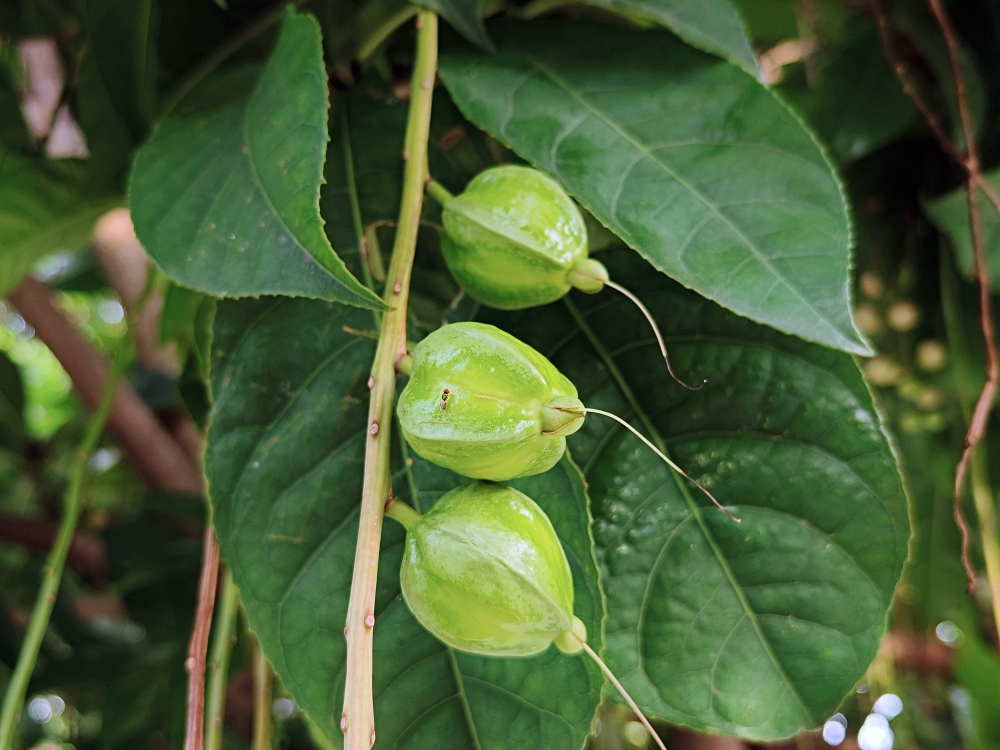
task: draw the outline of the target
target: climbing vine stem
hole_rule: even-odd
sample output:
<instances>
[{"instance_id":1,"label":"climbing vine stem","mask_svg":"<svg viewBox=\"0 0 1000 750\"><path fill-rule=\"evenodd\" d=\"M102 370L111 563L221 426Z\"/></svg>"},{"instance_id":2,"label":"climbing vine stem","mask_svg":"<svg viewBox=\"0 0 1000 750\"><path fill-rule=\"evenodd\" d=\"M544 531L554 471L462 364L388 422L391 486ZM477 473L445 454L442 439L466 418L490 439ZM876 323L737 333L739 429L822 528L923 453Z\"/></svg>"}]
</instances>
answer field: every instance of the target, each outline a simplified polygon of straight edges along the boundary
<instances>
[{"instance_id":1,"label":"climbing vine stem","mask_svg":"<svg viewBox=\"0 0 1000 750\"><path fill-rule=\"evenodd\" d=\"M208 665L207 712L205 724L205 750L223 750L223 729L225 709L225 702L231 653L235 637L235 628L239 610L239 592L233 581L231 572L226 569L219 591L212 646Z\"/></svg>"},{"instance_id":2,"label":"climbing vine stem","mask_svg":"<svg viewBox=\"0 0 1000 750\"><path fill-rule=\"evenodd\" d=\"M110 412L127 357L121 355L106 383L97 409L90 418L84 437L73 457L68 485L63 500L63 515L56 539L42 572L42 582L20 652L16 667L8 684L0 714L0 750L9 750L12 745L17 724L27 690L57 596L66 560L81 511L81 496L89 459L96 447Z\"/></svg>"},{"instance_id":3,"label":"climbing vine stem","mask_svg":"<svg viewBox=\"0 0 1000 750\"><path fill-rule=\"evenodd\" d=\"M424 189L427 176L427 149L437 58L437 15L422 10L416 17L417 46L403 156L405 163L401 204L391 262L386 282L385 299L390 309L383 314L378 344L369 381L370 398L363 486L357 545L345 632L347 643L346 688L341 728L345 735L344 750L368 750L376 741L372 689L372 649L375 620L375 593L384 504L391 493L389 458L393 403L395 394L397 360L406 355L406 321L410 278L423 204Z\"/></svg>"}]
</instances>

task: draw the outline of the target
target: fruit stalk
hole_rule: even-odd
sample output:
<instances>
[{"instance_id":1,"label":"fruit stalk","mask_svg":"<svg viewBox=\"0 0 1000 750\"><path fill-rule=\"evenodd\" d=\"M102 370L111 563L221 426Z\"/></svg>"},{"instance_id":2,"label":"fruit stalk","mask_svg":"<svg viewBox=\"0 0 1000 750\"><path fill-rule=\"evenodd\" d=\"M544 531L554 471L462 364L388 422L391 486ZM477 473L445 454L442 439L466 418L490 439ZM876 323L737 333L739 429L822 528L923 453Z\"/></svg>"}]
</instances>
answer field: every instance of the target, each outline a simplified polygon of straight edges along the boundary
<instances>
[{"instance_id":1,"label":"fruit stalk","mask_svg":"<svg viewBox=\"0 0 1000 750\"><path fill-rule=\"evenodd\" d=\"M344 750L369 750L375 740L372 682L372 669L375 592L384 505L390 494L389 454L397 361L406 354L406 322L409 285L423 202L424 187L427 176L427 148L437 53L437 15L422 10L417 17L417 47L403 157L405 162L402 199L392 257L386 283L385 300L391 309L384 313L369 385L371 392L366 444L365 466L357 545L345 632L347 643L346 687L341 727L345 734Z\"/></svg>"}]
</instances>

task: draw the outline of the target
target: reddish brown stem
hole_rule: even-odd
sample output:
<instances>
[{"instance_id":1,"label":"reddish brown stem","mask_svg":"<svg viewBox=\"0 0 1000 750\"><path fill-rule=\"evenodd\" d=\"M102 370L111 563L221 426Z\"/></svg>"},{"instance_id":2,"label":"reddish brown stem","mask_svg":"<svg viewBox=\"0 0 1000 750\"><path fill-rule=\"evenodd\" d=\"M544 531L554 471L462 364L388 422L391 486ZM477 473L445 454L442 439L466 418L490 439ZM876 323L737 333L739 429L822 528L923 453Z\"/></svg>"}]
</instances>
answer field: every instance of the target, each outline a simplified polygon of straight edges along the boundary
<instances>
[{"instance_id":1,"label":"reddish brown stem","mask_svg":"<svg viewBox=\"0 0 1000 750\"><path fill-rule=\"evenodd\" d=\"M976 578L969 554L971 533L962 508L962 497L973 452L984 437L1000 380L1000 364L993 325L988 266L982 237L977 190L981 190L1000 215L1000 195L981 173L973 125L968 103L967 87L961 67L960 46L953 26L940 0L927 0L937 21L946 44L966 150L964 155L948 136L939 119L910 80L905 67L896 54L886 16L879 0L870 0L869 5L877 23L884 52L905 93L909 96L922 115L944 151L957 161L967 172L967 196L980 306L980 323L986 347L986 382L974 409L967 431L962 455L956 468L953 513L962 538L962 562L971 591Z\"/></svg>"},{"instance_id":2,"label":"reddish brown stem","mask_svg":"<svg viewBox=\"0 0 1000 750\"><path fill-rule=\"evenodd\" d=\"M188 672L187 711L184 750L204 750L205 710L205 680L208 644L215 604L219 569L219 547L214 535L214 526L210 525L204 530L203 561L199 585L198 598L194 626L189 644L186 668Z\"/></svg>"},{"instance_id":3,"label":"reddish brown stem","mask_svg":"<svg viewBox=\"0 0 1000 750\"><path fill-rule=\"evenodd\" d=\"M943 149L957 161L964 165L965 159L946 133L940 120L909 78L906 68L896 52L886 15L879 0L869 0L869 7L876 21L884 54L905 93L913 102Z\"/></svg>"},{"instance_id":4,"label":"reddish brown stem","mask_svg":"<svg viewBox=\"0 0 1000 750\"><path fill-rule=\"evenodd\" d=\"M986 345L987 365L986 369L987 379L973 411L966 436L962 455L956 469L954 495L954 515L962 534L962 562L965 569L970 590L975 583L975 575L969 554L970 540L970 531L964 517L961 504L969 466L974 449L984 438L1000 380L1000 360L998 356L993 325L992 306L984 244L982 240L976 189L974 182L970 177L967 191L980 306L980 323Z\"/></svg>"},{"instance_id":5,"label":"reddish brown stem","mask_svg":"<svg viewBox=\"0 0 1000 750\"><path fill-rule=\"evenodd\" d=\"M883 50L903 89L921 113L943 149L965 169L967 175L966 186L969 208L969 221L975 265L976 282L979 289L979 321L986 347L986 382L973 410L960 460L955 468L954 520L962 535L962 562L970 591L975 583L976 575L969 553L971 533L962 508L962 497L973 453L985 435L1000 379L1000 359L997 355L996 335L993 329L993 307L990 295L990 279L979 216L978 190L982 190L1000 215L1000 195L986 180L980 171L975 132L969 110L969 99L962 68L961 51L955 30L940 0L927 0L937 21L947 49L965 144L965 154L961 152L948 136L936 115L910 80L905 67L896 54L885 13L877 0L870 0L869 4L877 22Z\"/></svg>"},{"instance_id":6,"label":"reddish brown stem","mask_svg":"<svg viewBox=\"0 0 1000 750\"><path fill-rule=\"evenodd\" d=\"M963 453L956 469L954 504L956 521L962 520L962 559L969 581L970 591L974 583L975 577L969 556L969 530L965 524L961 506L966 477L972 454L985 435L1000 379L1000 365L993 326L992 305L989 284L990 280L979 215L977 186L985 183L980 173L980 166L964 77L962 72L959 43L951 22L940 0L928 0L945 40L952 72L966 149L965 167L969 175L967 187L971 234L975 261L975 274L979 292L980 322L986 349L986 382L974 409L966 435Z\"/></svg>"},{"instance_id":7,"label":"reddish brown stem","mask_svg":"<svg viewBox=\"0 0 1000 750\"><path fill-rule=\"evenodd\" d=\"M118 388L107 425L109 430L126 450L130 459L150 486L161 489L200 494L203 489L201 472L179 444L129 386L123 382ZM34 329L38 338L48 346L68 374L83 402L91 409L95 408L110 373L110 364L105 356L82 335L69 318L57 305L49 288L45 284L28 277L8 296L11 302Z\"/></svg>"},{"instance_id":8,"label":"reddish brown stem","mask_svg":"<svg viewBox=\"0 0 1000 750\"><path fill-rule=\"evenodd\" d=\"M965 164L967 171L971 174L979 171L979 162L975 138L975 134L968 103L967 90L961 66L960 46L952 24L940 0L928 0L931 9L938 23L945 41L950 64L959 112L960 122L963 132L966 152Z\"/></svg>"},{"instance_id":9,"label":"reddish brown stem","mask_svg":"<svg viewBox=\"0 0 1000 750\"><path fill-rule=\"evenodd\" d=\"M884 53L894 73L898 79L904 91L913 102L933 133L942 149L964 168L980 190L982 190L996 210L1000 215L1000 194L981 174L977 158L975 168L971 170L966 158L948 136L940 120L920 93L916 86L911 82L905 66L897 54L893 44L887 18L879 0L869 0L869 6L877 24ZM961 82L961 94L958 95L960 112L964 111L968 115L967 95L964 79L959 72L956 80ZM953 46L949 45L949 55L953 48L957 53L958 47L952 26L946 20L948 31L945 35L946 39L951 39ZM966 139L969 143L970 135L963 124ZM954 66L958 57L951 57ZM974 149L975 141L971 138Z\"/></svg>"}]
</instances>

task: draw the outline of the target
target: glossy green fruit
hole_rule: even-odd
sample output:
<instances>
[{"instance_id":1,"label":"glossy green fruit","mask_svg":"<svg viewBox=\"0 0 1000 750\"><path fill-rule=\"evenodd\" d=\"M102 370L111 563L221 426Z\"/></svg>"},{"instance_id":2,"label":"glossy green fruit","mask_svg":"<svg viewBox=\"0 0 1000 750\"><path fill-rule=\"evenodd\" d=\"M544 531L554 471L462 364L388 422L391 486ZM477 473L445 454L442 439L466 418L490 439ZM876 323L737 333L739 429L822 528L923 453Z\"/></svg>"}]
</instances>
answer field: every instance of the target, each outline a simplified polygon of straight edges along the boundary
<instances>
[{"instance_id":1,"label":"glossy green fruit","mask_svg":"<svg viewBox=\"0 0 1000 750\"><path fill-rule=\"evenodd\" d=\"M426 460L470 478L500 481L541 473L552 467L564 455L566 436L578 430L586 416L574 385L539 352L498 328L480 323L464 322L443 326L414 347L409 381L398 400L397 413L403 435L411 447Z\"/></svg>"},{"instance_id":2,"label":"glossy green fruit","mask_svg":"<svg viewBox=\"0 0 1000 750\"><path fill-rule=\"evenodd\" d=\"M570 566L550 520L533 500L510 487L496 484L475 483L449 491L423 517L411 510L401 520L408 527L400 576L403 597L412 613L427 630L452 648L480 655L516 657L529 656L546 650L553 642L566 653L577 653L582 647L573 634L586 641L586 627L573 613L574 590Z\"/></svg>"},{"instance_id":3,"label":"glossy green fruit","mask_svg":"<svg viewBox=\"0 0 1000 750\"><path fill-rule=\"evenodd\" d=\"M509 165L488 169L472 180L462 194L448 201L444 206L442 252L449 269L462 288L477 301L494 308L512 310L534 307L558 300L574 287L590 293L600 292L609 275L602 264L588 257L586 225L579 209L557 182L535 169Z\"/></svg>"}]
</instances>

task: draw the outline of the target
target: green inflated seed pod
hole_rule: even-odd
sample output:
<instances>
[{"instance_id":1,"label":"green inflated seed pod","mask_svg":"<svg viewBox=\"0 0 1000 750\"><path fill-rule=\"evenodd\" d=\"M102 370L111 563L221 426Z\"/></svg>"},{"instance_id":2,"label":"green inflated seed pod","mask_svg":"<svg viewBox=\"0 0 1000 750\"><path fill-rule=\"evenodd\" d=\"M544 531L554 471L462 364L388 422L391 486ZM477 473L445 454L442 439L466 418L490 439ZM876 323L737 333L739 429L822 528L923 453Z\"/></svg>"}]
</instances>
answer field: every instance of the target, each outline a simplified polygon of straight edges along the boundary
<instances>
[{"instance_id":1,"label":"green inflated seed pod","mask_svg":"<svg viewBox=\"0 0 1000 750\"><path fill-rule=\"evenodd\" d=\"M443 326L416 345L413 351L410 378L399 399L397 413L403 435L411 447L426 460L470 478L500 481L544 472L557 463L565 451L565 438L580 428L586 415L574 385L539 352L502 330L488 324L465 322Z\"/></svg>"},{"instance_id":2,"label":"green inflated seed pod","mask_svg":"<svg viewBox=\"0 0 1000 750\"><path fill-rule=\"evenodd\" d=\"M400 576L403 597L412 613L427 630L449 646L465 652L489 656L520 657L541 653L554 643L566 653L578 653L586 639L586 626L573 613L574 590L571 571L564 551L549 518L533 500L509 486L478 482L449 491L423 516L404 506L387 512L408 527Z\"/></svg>"},{"instance_id":3,"label":"green inflated seed pod","mask_svg":"<svg viewBox=\"0 0 1000 750\"><path fill-rule=\"evenodd\" d=\"M574 288L594 295L608 285L628 297L639 309L652 327L670 376L686 388L696 390L706 383L694 387L681 380L672 370L664 340L652 315L636 295L611 280L605 265L588 256L587 228L580 210L559 184L538 170L522 166L507 165L487 169L473 179L459 196L453 196L440 184L432 180L428 184L428 193L442 205L444 230L441 249L449 269L463 290L480 303L502 310L518 310L555 302Z\"/></svg>"},{"instance_id":4,"label":"green inflated seed pod","mask_svg":"<svg viewBox=\"0 0 1000 750\"><path fill-rule=\"evenodd\" d=\"M447 201L444 206L442 252L449 269L462 288L477 301L496 309L517 310L550 303L561 298L573 287L589 293L600 292L609 276L603 264L588 257L586 225L579 209L559 184L538 170L521 166L505 165L485 170L471 181L462 194Z\"/></svg>"}]
</instances>

